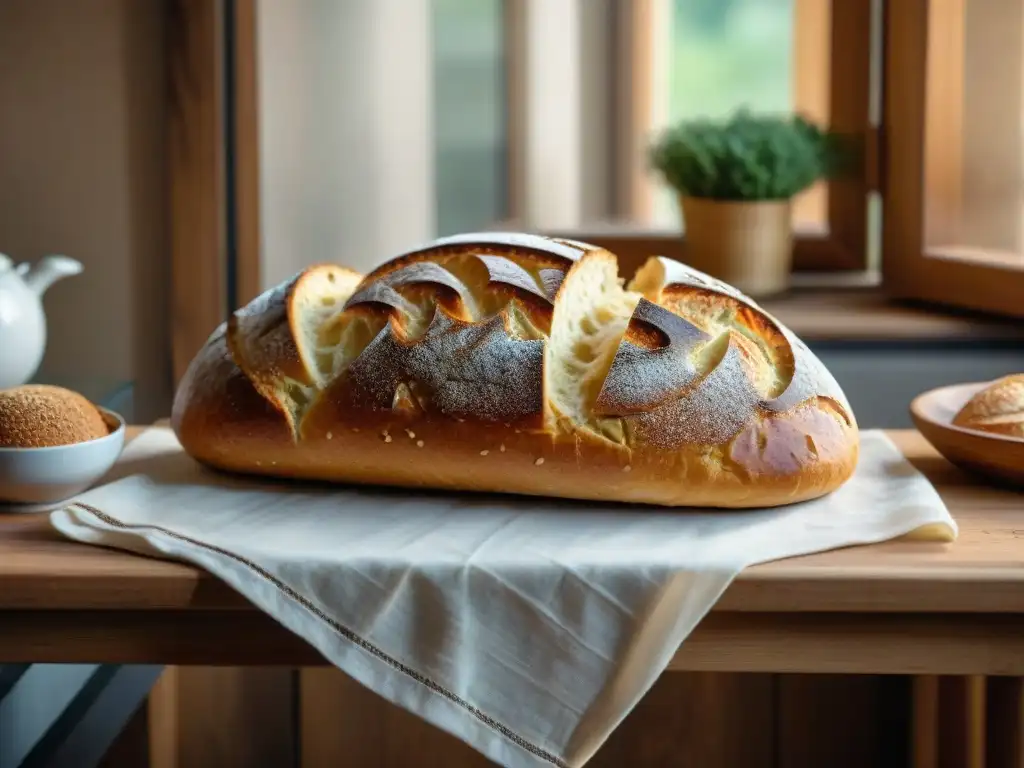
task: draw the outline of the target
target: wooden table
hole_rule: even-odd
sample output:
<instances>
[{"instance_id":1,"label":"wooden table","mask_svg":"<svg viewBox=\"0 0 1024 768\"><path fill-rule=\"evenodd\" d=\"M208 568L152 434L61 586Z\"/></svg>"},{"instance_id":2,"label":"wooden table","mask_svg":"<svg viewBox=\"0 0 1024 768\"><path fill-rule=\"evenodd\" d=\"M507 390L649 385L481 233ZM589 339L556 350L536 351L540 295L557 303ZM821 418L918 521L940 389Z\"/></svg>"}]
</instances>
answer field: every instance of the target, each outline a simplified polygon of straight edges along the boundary
<instances>
[{"instance_id":1,"label":"wooden table","mask_svg":"<svg viewBox=\"0 0 1024 768\"><path fill-rule=\"evenodd\" d=\"M755 567L741 574L675 657L673 670L1024 675L1024 494L985 487L947 464L916 432L895 432L891 435L908 457L933 481L961 527L960 539L953 544L900 541L786 560ZM327 663L313 648L265 616L227 586L195 568L65 541L49 528L46 516L0 517L0 662L87 662L213 665L311 665Z\"/></svg>"},{"instance_id":2,"label":"wooden table","mask_svg":"<svg viewBox=\"0 0 1024 768\"><path fill-rule=\"evenodd\" d=\"M893 673L914 675L912 742L915 766L938 766L938 754L954 754L979 767L986 739L994 756L991 721L999 722L1001 765L1017 765L1024 756L1024 592L1024 494L987 487L950 466L914 431L890 433L905 454L934 483L960 525L960 538L953 544L900 541L842 550L756 566L741 574L676 655L669 669L720 672L782 672ZM190 566L160 561L66 541L49 528L46 516L0 516L0 662L66 662L229 666L302 667L326 664L317 651L260 612L224 584ZM950 737L949 711L958 724Z\"/></svg>"}]
</instances>

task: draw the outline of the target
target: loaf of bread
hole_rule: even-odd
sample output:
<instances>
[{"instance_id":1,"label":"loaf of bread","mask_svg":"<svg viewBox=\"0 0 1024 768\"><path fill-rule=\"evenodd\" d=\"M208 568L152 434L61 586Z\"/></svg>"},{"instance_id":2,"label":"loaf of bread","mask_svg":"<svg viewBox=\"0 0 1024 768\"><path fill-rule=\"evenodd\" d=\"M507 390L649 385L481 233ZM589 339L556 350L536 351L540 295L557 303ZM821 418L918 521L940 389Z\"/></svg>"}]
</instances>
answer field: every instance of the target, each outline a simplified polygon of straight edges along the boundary
<instances>
[{"instance_id":1,"label":"loaf of bread","mask_svg":"<svg viewBox=\"0 0 1024 768\"><path fill-rule=\"evenodd\" d=\"M176 393L171 423L183 447L194 459L221 470L291 478L684 506L759 507L803 501L831 492L852 476L860 445L854 415L840 387L816 357L788 329L732 287L674 261L653 256L625 288L615 255L585 243L519 234L481 233L446 238L388 261L364 277L338 266L313 266L254 300L216 330L192 362Z\"/></svg>"},{"instance_id":2,"label":"loaf of bread","mask_svg":"<svg viewBox=\"0 0 1024 768\"><path fill-rule=\"evenodd\" d=\"M1024 374L1014 374L997 379L973 395L954 417L953 425L995 434L1024 439Z\"/></svg>"}]
</instances>

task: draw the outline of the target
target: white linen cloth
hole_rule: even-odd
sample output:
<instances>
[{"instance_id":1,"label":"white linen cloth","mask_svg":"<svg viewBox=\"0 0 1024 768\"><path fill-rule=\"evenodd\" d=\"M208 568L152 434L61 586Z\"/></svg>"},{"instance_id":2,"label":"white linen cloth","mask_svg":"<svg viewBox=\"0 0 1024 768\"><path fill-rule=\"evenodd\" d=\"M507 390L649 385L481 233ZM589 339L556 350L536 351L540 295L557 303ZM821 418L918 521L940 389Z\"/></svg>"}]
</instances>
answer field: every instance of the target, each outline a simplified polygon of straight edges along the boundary
<instances>
[{"instance_id":1,"label":"white linen cloth","mask_svg":"<svg viewBox=\"0 0 1024 768\"><path fill-rule=\"evenodd\" d=\"M170 429L151 428L129 445L120 464L122 477L86 493L50 517L53 525L70 539L191 562L216 575L319 650L332 663L380 695L454 734L502 766L582 766L661 674L680 645L742 568L769 560L894 538L923 528L942 538L955 539L958 527L932 486L881 432L864 432L857 473L842 489L823 499L774 510L694 512L552 501L349 487L326 488L230 478L202 469L183 453Z\"/></svg>"}]
</instances>

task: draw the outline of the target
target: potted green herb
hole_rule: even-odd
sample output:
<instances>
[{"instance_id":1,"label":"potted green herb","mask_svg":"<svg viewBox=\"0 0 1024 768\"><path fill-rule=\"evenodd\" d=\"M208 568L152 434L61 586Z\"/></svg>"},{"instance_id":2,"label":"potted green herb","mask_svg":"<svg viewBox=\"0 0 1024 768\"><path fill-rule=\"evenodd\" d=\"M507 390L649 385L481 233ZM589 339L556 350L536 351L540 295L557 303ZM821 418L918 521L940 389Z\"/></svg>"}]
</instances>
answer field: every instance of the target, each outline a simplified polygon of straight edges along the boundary
<instances>
[{"instance_id":1,"label":"potted green herb","mask_svg":"<svg viewBox=\"0 0 1024 768\"><path fill-rule=\"evenodd\" d=\"M686 261L694 267L725 281L753 296L771 295L787 288L792 256L791 198L837 170L840 156L837 137L799 116L757 116L742 110L722 121L703 119L684 122L669 129L650 146L650 165L677 194L687 234Z\"/></svg>"}]
</instances>

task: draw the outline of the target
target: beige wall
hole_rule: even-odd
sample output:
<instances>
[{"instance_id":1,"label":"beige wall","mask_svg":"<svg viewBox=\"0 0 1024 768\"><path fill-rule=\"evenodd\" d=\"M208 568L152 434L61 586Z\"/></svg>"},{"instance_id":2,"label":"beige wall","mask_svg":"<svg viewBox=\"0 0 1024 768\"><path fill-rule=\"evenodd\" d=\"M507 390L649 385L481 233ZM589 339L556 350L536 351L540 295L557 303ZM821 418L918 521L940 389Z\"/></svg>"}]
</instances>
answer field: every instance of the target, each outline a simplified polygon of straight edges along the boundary
<instances>
[{"instance_id":1,"label":"beige wall","mask_svg":"<svg viewBox=\"0 0 1024 768\"><path fill-rule=\"evenodd\" d=\"M85 273L57 284L44 297L51 336L40 377L69 382L95 398L114 381L136 381L136 418L151 418L168 411L169 385L164 181L162 3L123 0L1 0L0 5L0 250L18 261L33 260L47 253L66 253L85 264Z\"/></svg>"}]
</instances>

